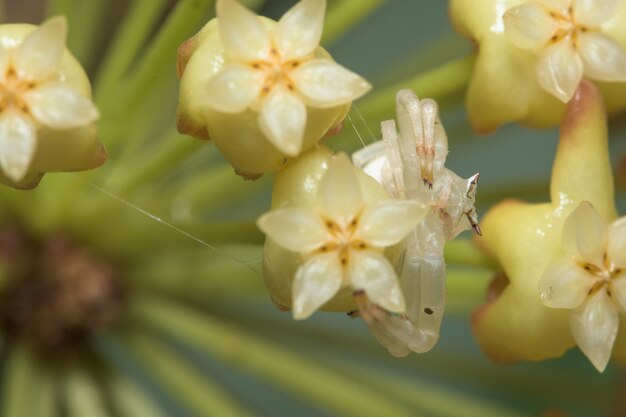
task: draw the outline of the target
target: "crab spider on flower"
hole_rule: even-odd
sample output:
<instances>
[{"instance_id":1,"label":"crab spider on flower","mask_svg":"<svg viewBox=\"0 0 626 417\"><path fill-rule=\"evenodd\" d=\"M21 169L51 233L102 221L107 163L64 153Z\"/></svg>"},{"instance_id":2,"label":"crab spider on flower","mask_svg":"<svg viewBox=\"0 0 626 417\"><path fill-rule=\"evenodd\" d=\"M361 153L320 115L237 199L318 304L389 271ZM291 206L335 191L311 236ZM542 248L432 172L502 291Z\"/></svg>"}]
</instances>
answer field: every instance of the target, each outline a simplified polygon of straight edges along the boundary
<instances>
[{"instance_id":1,"label":"crab spider on flower","mask_svg":"<svg viewBox=\"0 0 626 417\"><path fill-rule=\"evenodd\" d=\"M399 133L393 120L381 122L383 140L373 144L353 154L354 163L381 184L394 199L417 201L428 204L431 208L424 219L405 239L399 277L400 284L406 301L406 311L403 315L392 314L363 296L357 299L359 312L376 338L395 356L404 356L412 352L425 352L431 349L437 342L445 305L445 265L443 250L445 243L463 231L472 228L477 234L481 235L474 206L478 174L464 180L444 166L448 150L447 137L438 116L438 107L435 101L428 99L420 100L411 90L400 90L396 98Z\"/></svg>"}]
</instances>

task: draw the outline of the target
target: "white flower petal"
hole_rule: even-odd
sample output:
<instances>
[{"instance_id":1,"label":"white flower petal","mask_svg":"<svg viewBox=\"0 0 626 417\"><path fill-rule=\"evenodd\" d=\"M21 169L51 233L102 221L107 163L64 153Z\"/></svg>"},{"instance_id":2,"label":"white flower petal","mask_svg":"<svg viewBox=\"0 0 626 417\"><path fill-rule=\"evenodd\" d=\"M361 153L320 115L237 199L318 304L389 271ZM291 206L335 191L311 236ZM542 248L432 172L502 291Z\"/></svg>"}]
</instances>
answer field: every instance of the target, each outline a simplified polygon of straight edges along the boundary
<instances>
[{"instance_id":1,"label":"white flower petal","mask_svg":"<svg viewBox=\"0 0 626 417\"><path fill-rule=\"evenodd\" d=\"M260 127L267 139L279 150L289 156L296 156L302 151L303 138L306 125L307 114L305 105L300 98L281 85L276 85L269 94L263 101L259 114L259 121Z\"/></svg>"},{"instance_id":2,"label":"white flower petal","mask_svg":"<svg viewBox=\"0 0 626 417\"><path fill-rule=\"evenodd\" d=\"M617 11L620 0L572 0L573 14L577 23L593 28L598 27L611 18Z\"/></svg>"},{"instance_id":3,"label":"white flower petal","mask_svg":"<svg viewBox=\"0 0 626 417\"><path fill-rule=\"evenodd\" d=\"M611 224L608 229L608 243L607 254L609 259L614 266L620 268L626 268L626 217L622 217Z\"/></svg>"},{"instance_id":4,"label":"white flower petal","mask_svg":"<svg viewBox=\"0 0 626 417\"><path fill-rule=\"evenodd\" d=\"M545 45L553 35L556 29L556 21L551 17L548 9L540 4L531 2L532 3L525 3L519 6L508 9L503 16L503 20L505 27L505 32L509 40L518 47L525 49L531 49L540 47Z\"/></svg>"},{"instance_id":5,"label":"white flower petal","mask_svg":"<svg viewBox=\"0 0 626 417\"><path fill-rule=\"evenodd\" d=\"M569 39L565 39L545 49L545 53L538 58L536 69L537 79L542 88L563 102L568 102L572 97L582 79L583 73L583 64L581 59Z\"/></svg>"},{"instance_id":6,"label":"white flower petal","mask_svg":"<svg viewBox=\"0 0 626 417\"><path fill-rule=\"evenodd\" d=\"M342 228L347 227L349 222L353 221L363 206L363 201L360 186L355 173L354 168L345 154L342 153L335 156L331 162L328 170L323 177L319 185L318 194L322 209L327 216L334 221L339 223Z\"/></svg>"},{"instance_id":7,"label":"white flower petal","mask_svg":"<svg viewBox=\"0 0 626 417\"><path fill-rule=\"evenodd\" d=\"M618 307L622 313L626 313L626 276L621 276L611 280L609 285L611 297L616 303Z\"/></svg>"},{"instance_id":8,"label":"white flower petal","mask_svg":"<svg viewBox=\"0 0 626 417\"><path fill-rule=\"evenodd\" d=\"M582 352L586 355L598 371L602 372L608 363L618 330L619 320L617 311L613 303L604 290L600 290L586 301L583 305L570 313L570 326L573 336Z\"/></svg>"},{"instance_id":9,"label":"white flower petal","mask_svg":"<svg viewBox=\"0 0 626 417\"><path fill-rule=\"evenodd\" d=\"M98 119L99 113L92 101L65 85L60 83L53 83L51 84L45 84L40 87L30 91L23 96L28 105L30 111L34 118L43 124L52 128L63 129L67 129L79 127L87 125Z\"/></svg>"},{"instance_id":10,"label":"white flower petal","mask_svg":"<svg viewBox=\"0 0 626 417\"><path fill-rule=\"evenodd\" d=\"M217 0L216 11L218 19L220 36L224 47L225 53L232 59L246 62L250 62L258 60L265 60L269 58L271 46L271 38L270 33L258 16L234 0Z\"/></svg>"},{"instance_id":11,"label":"white flower petal","mask_svg":"<svg viewBox=\"0 0 626 417\"><path fill-rule=\"evenodd\" d=\"M67 19L63 16L56 16L46 21L38 28L24 39L24 41L17 48L14 56L17 73L21 77L32 80L44 80L54 74L58 67L63 53L65 49L65 45L67 34Z\"/></svg>"},{"instance_id":12,"label":"white flower petal","mask_svg":"<svg viewBox=\"0 0 626 417\"><path fill-rule=\"evenodd\" d=\"M571 5L571 0L536 0L535 2L540 4L547 8L550 11L556 12L564 16L569 15L569 8Z\"/></svg>"},{"instance_id":13,"label":"white flower petal","mask_svg":"<svg viewBox=\"0 0 626 417\"><path fill-rule=\"evenodd\" d=\"M343 270L340 264L337 251L313 256L299 268L296 274L293 285L293 314L295 319L305 319L334 296L340 288L342 283Z\"/></svg>"},{"instance_id":14,"label":"white flower petal","mask_svg":"<svg viewBox=\"0 0 626 417\"><path fill-rule=\"evenodd\" d=\"M381 248L393 245L399 242L421 222L429 210L429 206L413 201L409 201L390 200L380 202L366 207L361 216L357 231L357 236L372 245Z\"/></svg>"},{"instance_id":15,"label":"white flower petal","mask_svg":"<svg viewBox=\"0 0 626 417\"><path fill-rule=\"evenodd\" d=\"M206 105L214 110L226 113L239 113L245 110L258 98L262 88L264 77L262 73L244 65L233 64L226 67L212 78L209 81L206 87Z\"/></svg>"},{"instance_id":16,"label":"white flower petal","mask_svg":"<svg viewBox=\"0 0 626 417\"><path fill-rule=\"evenodd\" d=\"M541 299L544 305L554 308L561 308L572 309L578 307L586 298L591 288L598 280L575 263L570 261L563 261L549 267L543 274L539 282L539 290Z\"/></svg>"},{"instance_id":17,"label":"white flower petal","mask_svg":"<svg viewBox=\"0 0 626 417\"><path fill-rule=\"evenodd\" d=\"M323 108L327 108L345 104L362 96L371 89L371 85L361 77L338 64L328 59L316 59L305 63L291 72L290 75L298 90L305 98L308 104L314 107Z\"/></svg>"},{"instance_id":18,"label":"white flower petal","mask_svg":"<svg viewBox=\"0 0 626 417\"><path fill-rule=\"evenodd\" d=\"M599 81L614 82L621 82L626 81L626 52L622 46L606 35L596 32L581 33L578 37L578 50L583 60L585 76Z\"/></svg>"},{"instance_id":19,"label":"white flower petal","mask_svg":"<svg viewBox=\"0 0 626 417\"><path fill-rule=\"evenodd\" d=\"M274 29L274 40L283 61L306 56L313 52L318 45L322 35L324 17L326 5L326 0L301 0L283 15Z\"/></svg>"},{"instance_id":20,"label":"white flower petal","mask_svg":"<svg viewBox=\"0 0 626 417\"><path fill-rule=\"evenodd\" d=\"M37 142L36 129L32 122L27 118L15 113L8 113L0 117L0 166L7 177L16 182L22 180L26 174L35 153Z\"/></svg>"},{"instance_id":21,"label":"white flower petal","mask_svg":"<svg viewBox=\"0 0 626 417\"><path fill-rule=\"evenodd\" d=\"M261 216L258 220L258 226L268 237L274 240L281 246L288 250L298 252L306 253L314 250L322 245L331 238L328 233L324 222L321 217L311 210L303 208L286 208L272 211Z\"/></svg>"},{"instance_id":22,"label":"white flower petal","mask_svg":"<svg viewBox=\"0 0 626 417\"><path fill-rule=\"evenodd\" d=\"M591 263L602 268L604 264L603 260L605 251L607 247L607 226L602 218L590 202L584 200L578 206L567 218L564 223L562 233L562 242L564 250L578 261Z\"/></svg>"},{"instance_id":23,"label":"white flower petal","mask_svg":"<svg viewBox=\"0 0 626 417\"><path fill-rule=\"evenodd\" d=\"M404 313L406 309L405 301L398 282L397 276L393 268L387 259L380 253L368 250L351 250L349 261L350 281L354 290L364 290L369 299L374 303L391 312L398 313Z\"/></svg>"}]
</instances>

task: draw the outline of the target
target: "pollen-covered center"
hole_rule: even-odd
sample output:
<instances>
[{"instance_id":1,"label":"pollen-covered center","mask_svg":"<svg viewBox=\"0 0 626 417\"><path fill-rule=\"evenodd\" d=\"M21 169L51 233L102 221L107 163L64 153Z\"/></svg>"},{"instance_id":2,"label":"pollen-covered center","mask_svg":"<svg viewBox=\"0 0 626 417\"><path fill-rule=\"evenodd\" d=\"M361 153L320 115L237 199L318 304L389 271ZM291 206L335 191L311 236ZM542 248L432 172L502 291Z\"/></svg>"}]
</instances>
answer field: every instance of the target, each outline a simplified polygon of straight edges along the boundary
<instances>
[{"instance_id":1,"label":"pollen-covered center","mask_svg":"<svg viewBox=\"0 0 626 417\"><path fill-rule=\"evenodd\" d=\"M42 241L31 239L17 227L11 226L0 230L0 262L2 269L0 292L0 329L9 340L14 338L23 340L47 354L68 352L83 345L86 339L92 332L115 323L121 314L125 297L125 290L114 267L63 236L52 236Z\"/></svg>"},{"instance_id":2,"label":"pollen-covered center","mask_svg":"<svg viewBox=\"0 0 626 417\"><path fill-rule=\"evenodd\" d=\"M362 240L356 235L356 231L359 225L360 220L360 216L358 215L354 218L343 227L335 221L329 219L325 220L325 225L328 233L333 239L323 245L319 249L320 252L338 251L340 262L343 267L349 264L350 250L364 250L368 248L367 243Z\"/></svg>"},{"instance_id":3,"label":"pollen-covered center","mask_svg":"<svg viewBox=\"0 0 626 417\"><path fill-rule=\"evenodd\" d=\"M550 15L555 22L556 29L550 40L551 43L556 43L568 38L576 45L578 33L583 33L591 30L586 26L578 23L572 6L570 6L565 14L558 11L551 10Z\"/></svg>"},{"instance_id":4,"label":"pollen-covered center","mask_svg":"<svg viewBox=\"0 0 626 417\"><path fill-rule=\"evenodd\" d=\"M610 284L612 280L622 277L626 271L625 270L614 265L609 258L607 253L605 252L603 259L603 265L600 267L591 263L585 262L580 264L581 269L582 268L597 281L589 291L590 295L602 289L606 289L608 295L611 296Z\"/></svg>"},{"instance_id":5,"label":"pollen-covered center","mask_svg":"<svg viewBox=\"0 0 626 417\"><path fill-rule=\"evenodd\" d=\"M23 97L25 93L36 88L36 83L30 80L26 80L20 77L13 66L8 66L1 78L0 85L0 113L8 109L19 111L25 113L29 113L29 107Z\"/></svg>"},{"instance_id":6,"label":"pollen-covered center","mask_svg":"<svg viewBox=\"0 0 626 417\"><path fill-rule=\"evenodd\" d=\"M302 64L303 60L301 59L292 59L284 61L276 47L271 47L268 60L257 61L251 64L253 69L264 72L264 80L261 94L265 95L269 94L274 86L282 83L285 87L291 91L295 91L295 85L290 76L290 72Z\"/></svg>"}]
</instances>

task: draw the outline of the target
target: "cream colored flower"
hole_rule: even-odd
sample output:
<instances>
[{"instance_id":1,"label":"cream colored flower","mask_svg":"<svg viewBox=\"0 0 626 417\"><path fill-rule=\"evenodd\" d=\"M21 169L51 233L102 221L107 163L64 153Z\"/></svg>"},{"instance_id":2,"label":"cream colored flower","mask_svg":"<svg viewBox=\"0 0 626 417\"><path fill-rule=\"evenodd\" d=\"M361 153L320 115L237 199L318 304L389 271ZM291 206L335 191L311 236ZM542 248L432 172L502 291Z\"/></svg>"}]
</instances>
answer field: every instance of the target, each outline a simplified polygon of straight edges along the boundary
<instances>
[{"instance_id":1,"label":"cream colored flower","mask_svg":"<svg viewBox=\"0 0 626 417\"><path fill-rule=\"evenodd\" d=\"M278 22L274 28L270 28L254 14L234 0L217 0L217 13L220 35L228 61L219 73L209 81L206 87L207 105L215 110L226 113L239 113L251 108L258 113L258 123L264 134L275 147L287 155L296 156L301 152L307 117L306 107L329 108L348 103L366 93L371 87L364 79L329 59L315 58L313 54L321 39L326 0L302 0L286 13Z\"/></svg>"},{"instance_id":2,"label":"cream colored flower","mask_svg":"<svg viewBox=\"0 0 626 417\"><path fill-rule=\"evenodd\" d=\"M36 182L44 171L85 169L97 166L104 161L104 152L95 135L92 125L100 114L90 99L89 83L77 62L66 54L65 45L67 23L64 17L54 17L26 35L29 25L8 25L0 28L0 167L8 183L30 186L29 182ZM66 137L56 141L57 131L62 132ZM84 127L88 129L81 132L71 130ZM51 152L50 147L59 147Z\"/></svg>"},{"instance_id":3,"label":"cream colored flower","mask_svg":"<svg viewBox=\"0 0 626 417\"><path fill-rule=\"evenodd\" d=\"M504 123L521 122L529 126L542 128L556 126L562 120L565 108L563 100L568 101L580 80L579 75L595 80L603 96L610 114L626 109L626 82L614 82L623 79L623 54L618 51L626 49L626 1L575 0L450 0L450 17L456 29L476 44L477 57L468 87L466 101L468 116L473 128L480 132L491 132Z\"/></svg>"},{"instance_id":4,"label":"cream colored flower","mask_svg":"<svg viewBox=\"0 0 626 417\"><path fill-rule=\"evenodd\" d=\"M603 32L602 25L613 17L617 11L619 0L537 0L524 3L507 10L503 17L505 32L511 42L522 49L531 49L537 54L536 75L539 84L548 92L564 102L570 101L583 76L599 81L614 82L626 82L626 52L622 46Z\"/></svg>"},{"instance_id":5,"label":"cream colored flower","mask_svg":"<svg viewBox=\"0 0 626 417\"><path fill-rule=\"evenodd\" d=\"M306 318L332 298L343 287L350 286L354 293L365 292L369 299L391 312L402 313L405 309L405 302L393 267L383 254L383 250L402 241L424 217L428 207L417 202L388 200L365 205L360 185L354 173L354 169L345 155L341 154L333 159L329 168L320 183L315 207L289 207L277 209L263 215L258 222L259 226L270 238L289 251L298 252L303 256L303 262L296 272L293 284L293 314L296 319Z\"/></svg>"},{"instance_id":6,"label":"cream colored flower","mask_svg":"<svg viewBox=\"0 0 626 417\"><path fill-rule=\"evenodd\" d=\"M558 357L578 343L598 368L602 368L597 352L607 353L613 343L607 335L609 329L599 329L598 345L590 349L591 338L580 337L577 331L593 323L575 323L573 332L572 321L585 317L562 308L553 308L548 305L560 305L580 306L586 296L582 287L575 288L581 281L576 278L577 268L574 263L591 268L591 274L605 275L614 268L603 259L607 243L605 232L606 222L613 222L617 217L614 199L613 179L608 147L608 137L603 98L591 82L583 79L572 101L568 102L566 115L561 126L560 138L552 171L549 202L532 204L514 200L506 200L490 209L481 222L483 237L480 242L502 267L502 273L492 287L487 302L474 313L472 323L478 342L490 357L499 362L509 363L524 360L535 361ZM607 295L600 283L587 306L603 314L597 307L607 308L602 299ZM624 332L619 332L615 341L614 356L623 356L626 339ZM608 260L618 265L623 261L611 249ZM563 247L566 247L567 261L563 261ZM557 281L550 295L550 281ZM589 201L599 214L590 209ZM616 245L620 240L609 237ZM593 314L586 317L593 321ZM544 294L541 299L539 287Z\"/></svg>"},{"instance_id":7,"label":"cream colored flower","mask_svg":"<svg viewBox=\"0 0 626 417\"><path fill-rule=\"evenodd\" d=\"M565 256L550 266L543 274L539 282L539 289L543 303L549 307L572 310L569 316L570 329L577 344L598 370L603 371L609 361L618 330L619 322L618 312L626 313L626 217L622 217L608 226L590 202L584 201L567 218L563 226L562 243Z\"/></svg>"}]
</instances>

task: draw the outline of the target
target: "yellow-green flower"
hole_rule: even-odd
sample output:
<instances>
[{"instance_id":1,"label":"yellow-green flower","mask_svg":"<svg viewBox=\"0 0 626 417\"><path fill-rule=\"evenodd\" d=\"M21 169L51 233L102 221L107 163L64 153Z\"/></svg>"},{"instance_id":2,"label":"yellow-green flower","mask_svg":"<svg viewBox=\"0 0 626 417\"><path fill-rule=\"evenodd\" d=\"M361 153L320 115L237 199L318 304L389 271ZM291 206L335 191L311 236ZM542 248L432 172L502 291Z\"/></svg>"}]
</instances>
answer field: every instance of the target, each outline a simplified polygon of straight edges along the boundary
<instances>
[{"instance_id":1,"label":"yellow-green flower","mask_svg":"<svg viewBox=\"0 0 626 417\"><path fill-rule=\"evenodd\" d=\"M475 312L473 319L474 333L488 355L501 363L522 360L541 360L560 356L576 343L571 331L578 332L576 326L570 330L568 310L551 308L546 300L546 278L542 279L549 269L563 257L562 248L579 244L592 249L588 257L596 264L600 262L596 256L601 245L594 244L598 240L589 235L600 232L593 224L577 222L578 231L573 231L572 222L565 219L583 202L591 202L604 222L611 222L617 217L613 197L613 180L608 155L606 118L601 96L594 86L584 81L568 106L563 124L551 180L551 203L531 204L508 200L491 209L482 222L483 237L481 241L488 253L494 256L501 265L508 281L500 294ZM610 350L611 341L607 339L603 351ZM598 362L592 358L597 367L604 368ZM589 356L586 346L581 346ZM574 235L584 233L584 237Z\"/></svg>"},{"instance_id":2,"label":"yellow-green flower","mask_svg":"<svg viewBox=\"0 0 626 417\"><path fill-rule=\"evenodd\" d=\"M320 46L326 0L301 0L277 22L260 18L234 0L218 0L217 5L217 19L209 22L181 51L182 74L178 116L178 127L181 132L210 138L240 174L251 177L276 169L283 165L286 157L294 157L315 144L329 131L341 122L352 101L366 93L371 87L364 79L336 63L330 57Z\"/></svg>"},{"instance_id":3,"label":"yellow-green flower","mask_svg":"<svg viewBox=\"0 0 626 417\"><path fill-rule=\"evenodd\" d=\"M384 249L399 243L421 222L428 210L427 206L416 201L386 200L366 203L354 168L343 153L330 160L328 170L320 180L314 204L311 208L311 201L294 201L294 206L275 209L259 218L259 227L279 246L302 256L302 261L293 278L292 302L295 319L303 319L328 302L344 287L348 287L354 293L363 292L373 302L393 313L404 313L406 308L405 302L394 267L383 254ZM267 261L266 266L269 271L277 271L287 262L274 258L271 265ZM315 186L309 182L304 186L310 188Z\"/></svg>"},{"instance_id":4,"label":"yellow-green flower","mask_svg":"<svg viewBox=\"0 0 626 417\"><path fill-rule=\"evenodd\" d=\"M534 127L545 127L558 124L563 115L564 105L572 96L583 76L601 82L601 90L606 96L609 112L625 108L626 52L626 3L617 1L551 0L530 1L510 0L451 0L450 7L452 21L457 29L476 43L478 56L467 92L466 105L470 120L475 130L489 133L505 122L518 121Z\"/></svg>"},{"instance_id":5,"label":"yellow-green flower","mask_svg":"<svg viewBox=\"0 0 626 417\"><path fill-rule=\"evenodd\" d=\"M64 17L55 17L42 24L39 28L29 25L4 25L0 27L0 182L19 188L30 188L35 187L45 172L54 171L74 171L90 169L102 164L106 158L105 150L98 140L94 123L100 115L91 100L91 89L89 81L81 66L65 47L67 24Z\"/></svg>"}]
</instances>

